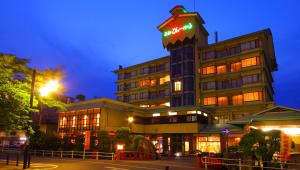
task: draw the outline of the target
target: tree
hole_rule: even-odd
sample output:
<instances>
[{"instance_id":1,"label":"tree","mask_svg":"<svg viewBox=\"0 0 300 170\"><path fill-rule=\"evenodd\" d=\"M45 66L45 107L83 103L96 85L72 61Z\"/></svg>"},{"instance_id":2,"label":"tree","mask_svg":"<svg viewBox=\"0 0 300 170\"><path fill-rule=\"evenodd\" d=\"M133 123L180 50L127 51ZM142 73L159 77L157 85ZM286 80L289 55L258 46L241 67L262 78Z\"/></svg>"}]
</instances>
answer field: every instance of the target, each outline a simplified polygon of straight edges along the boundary
<instances>
[{"instance_id":1,"label":"tree","mask_svg":"<svg viewBox=\"0 0 300 170\"><path fill-rule=\"evenodd\" d=\"M76 99L79 101L85 101L85 95L81 94L77 94L79 95L76 95Z\"/></svg>"},{"instance_id":2,"label":"tree","mask_svg":"<svg viewBox=\"0 0 300 170\"><path fill-rule=\"evenodd\" d=\"M99 131L98 136L98 143L97 147L99 151L106 152L110 151L110 147L112 143L112 142L109 135L107 131Z\"/></svg>"},{"instance_id":3,"label":"tree","mask_svg":"<svg viewBox=\"0 0 300 170\"><path fill-rule=\"evenodd\" d=\"M37 105L37 93L34 93L34 100L33 102L34 108L30 108L30 95L32 76L33 69L27 66L30 60L26 59L18 58L16 56L0 54L0 118L0 130L8 131L15 130L28 129L32 133L33 131L30 117L30 113L34 112L38 112ZM57 69L50 69L42 71L38 71L36 76L36 80L35 89L39 89L42 85L44 83L51 78L55 77L59 79L62 77L61 68ZM40 99L40 102L48 107L56 107L61 109L65 109L65 105L61 102L56 101L53 96L48 96L50 97Z\"/></svg>"},{"instance_id":4,"label":"tree","mask_svg":"<svg viewBox=\"0 0 300 170\"><path fill-rule=\"evenodd\" d=\"M115 142L125 144L126 147L128 148L131 142L130 137L130 128L126 127L122 127L118 129L117 128L116 134L114 138L114 140Z\"/></svg>"},{"instance_id":5,"label":"tree","mask_svg":"<svg viewBox=\"0 0 300 170\"><path fill-rule=\"evenodd\" d=\"M280 131L276 131L264 132L260 130L258 130L252 129L249 133L243 136L239 144L241 150L244 155L253 159L253 158L260 161L261 162L263 162L263 167L266 167L266 162L270 162L272 159L275 152L279 152L280 148Z\"/></svg>"}]
</instances>

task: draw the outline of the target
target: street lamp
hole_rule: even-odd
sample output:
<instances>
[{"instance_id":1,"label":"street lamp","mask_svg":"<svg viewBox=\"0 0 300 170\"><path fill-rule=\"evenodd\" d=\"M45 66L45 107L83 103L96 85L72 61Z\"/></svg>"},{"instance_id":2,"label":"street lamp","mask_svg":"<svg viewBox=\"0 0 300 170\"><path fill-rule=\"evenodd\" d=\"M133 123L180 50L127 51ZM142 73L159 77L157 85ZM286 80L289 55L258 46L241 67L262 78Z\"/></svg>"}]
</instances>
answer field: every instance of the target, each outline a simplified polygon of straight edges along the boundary
<instances>
[{"instance_id":1,"label":"street lamp","mask_svg":"<svg viewBox=\"0 0 300 170\"><path fill-rule=\"evenodd\" d=\"M131 116L129 117L128 118L128 122L130 130L132 130L132 123L134 120L135 119Z\"/></svg>"}]
</instances>

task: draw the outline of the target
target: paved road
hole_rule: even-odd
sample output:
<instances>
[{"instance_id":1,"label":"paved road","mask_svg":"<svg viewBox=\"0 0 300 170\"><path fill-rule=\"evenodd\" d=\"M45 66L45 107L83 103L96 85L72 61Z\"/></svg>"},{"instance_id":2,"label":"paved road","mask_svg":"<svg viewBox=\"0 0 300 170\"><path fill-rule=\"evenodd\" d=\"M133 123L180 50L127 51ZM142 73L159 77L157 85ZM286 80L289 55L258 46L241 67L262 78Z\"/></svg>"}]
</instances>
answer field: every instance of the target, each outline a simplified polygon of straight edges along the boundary
<instances>
[{"instance_id":1,"label":"paved road","mask_svg":"<svg viewBox=\"0 0 300 170\"><path fill-rule=\"evenodd\" d=\"M84 160L74 159L42 158L32 158L32 164L30 169L39 170L96 170L151 170L165 170L168 165L170 170L192 170L196 169L194 160L167 160L145 161L119 161L113 160L115 161L109 160ZM5 168L8 170L16 169L16 168L12 166L10 166ZM0 162L3 165L4 162ZM17 169L20 169L22 168L21 167Z\"/></svg>"}]
</instances>

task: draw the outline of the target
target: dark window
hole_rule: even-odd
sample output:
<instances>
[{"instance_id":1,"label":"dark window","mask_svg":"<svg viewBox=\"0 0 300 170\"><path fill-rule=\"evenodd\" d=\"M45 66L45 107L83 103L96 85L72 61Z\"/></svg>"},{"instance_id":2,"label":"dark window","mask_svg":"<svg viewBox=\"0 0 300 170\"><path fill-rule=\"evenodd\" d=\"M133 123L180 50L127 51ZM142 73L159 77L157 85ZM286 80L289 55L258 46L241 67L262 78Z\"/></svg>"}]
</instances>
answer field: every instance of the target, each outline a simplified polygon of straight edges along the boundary
<instances>
[{"instance_id":1,"label":"dark window","mask_svg":"<svg viewBox=\"0 0 300 170\"><path fill-rule=\"evenodd\" d=\"M242 83L241 79L233 79L235 80L231 80L231 88L236 88L241 87L241 83L242 85L241 81Z\"/></svg>"},{"instance_id":2,"label":"dark window","mask_svg":"<svg viewBox=\"0 0 300 170\"><path fill-rule=\"evenodd\" d=\"M222 58L227 56L228 54L227 55L227 50L225 49L226 50L217 51L217 58Z\"/></svg>"},{"instance_id":3,"label":"dark window","mask_svg":"<svg viewBox=\"0 0 300 170\"><path fill-rule=\"evenodd\" d=\"M190 116L186 116L186 121L189 122L193 122L197 121L197 115L188 115Z\"/></svg>"},{"instance_id":4,"label":"dark window","mask_svg":"<svg viewBox=\"0 0 300 170\"><path fill-rule=\"evenodd\" d=\"M258 74L253 75L245 76L242 78L243 84L248 84L255 83L259 82L260 78Z\"/></svg>"},{"instance_id":5,"label":"dark window","mask_svg":"<svg viewBox=\"0 0 300 170\"><path fill-rule=\"evenodd\" d=\"M128 79L131 78L131 73L125 73L124 75L124 79Z\"/></svg>"},{"instance_id":6,"label":"dark window","mask_svg":"<svg viewBox=\"0 0 300 170\"><path fill-rule=\"evenodd\" d=\"M172 102L171 100L172 107L181 106L182 104L182 98L181 100L182 96L180 95L175 95L177 96L172 96Z\"/></svg>"},{"instance_id":7,"label":"dark window","mask_svg":"<svg viewBox=\"0 0 300 170\"><path fill-rule=\"evenodd\" d=\"M194 50L193 46L187 46L183 48L183 54L184 60L194 60Z\"/></svg>"},{"instance_id":8,"label":"dark window","mask_svg":"<svg viewBox=\"0 0 300 170\"><path fill-rule=\"evenodd\" d=\"M182 49L175 49L171 51L171 62L174 63L181 62L182 60Z\"/></svg>"},{"instance_id":9,"label":"dark window","mask_svg":"<svg viewBox=\"0 0 300 170\"><path fill-rule=\"evenodd\" d=\"M123 101L125 102L129 102L129 96L124 96Z\"/></svg>"},{"instance_id":10,"label":"dark window","mask_svg":"<svg viewBox=\"0 0 300 170\"><path fill-rule=\"evenodd\" d=\"M195 102L194 98L194 94L192 93L185 93L183 97L184 99L184 105L194 105L194 100Z\"/></svg>"},{"instance_id":11,"label":"dark window","mask_svg":"<svg viewBox=\"0 0 300 170\"><path fill-rule=\"evenodd\" d=\"M224 89L230 88L228 81L229 80L222 80L224 81L220 81L216 84L218 84L218 89L221 89L219 90Z\"/></svg>"},{"instance_id":12,"label":"dark window","mask_svg":"<svg viewBox=\"0 0 300 170\"><path fill-rule=\"evenodd\" d=\"M250 41L242 43L241 44L241 51L243 51L253 49L259 47L259 40L252 40L254 41Z\"/></svg>"},{"instance_id":13,"label":"dark window","mask_svg":"<svg viewBox=\"0 0 300 170\"><path fill-rule=\"evenodd\" d=\"M174 64L176 65L172 65L172 76L181 75L181 68L182 64Z\"/></svg>"},{"instance_id":14,"label":"dark window","mask_svg":"<svg viewBox=\"0 0 300 170\"><path fill-rule=\"evenodd\" d=\"M173 117L169 117L169 122L172 123L176 123L177 121L177 117L175 116L171 116Z\"/></svg>"},{"instance_id":15,"label":"dark window","mask_svg":"<svg viewBox=\"0 0 300 170\"><path fill-rule=\"evenodd\" d=\"M234 47L229 49L229 55L236 55L240 53L241 52L241 48L239 45L238 47Z\"/></svg>"},{"instance_id":16,"label":"dark window","mask_svg":"<svg viewBox=\"0 0 300 170\"><path fill-rule=\"evenodd\" d=\"M203 85L203 90L215 90L216 88L216 82L214 81L210 81L212 82L204 82Z\"/></svg>"},{"instance_id":17,"label":"dark window","mask_svg":"<svg viewBox=\"0 0 300 170\"><path fill-rule=\"evenodd\" d=\"M124 78L124 74L120 73L119 75L118 73L118 80L122 80Z\"/></svg>"},{"instance_id":18,"label":"dark window","mask_svg":"<svg viewBox=\"0 0 300 170\"><path fill-rule=\"evenodd\" d=\"M183 85L183 90L186 91L193 91L194 89L194 78L192 77L186 77L188 78L184 78Z\"/></svg>"},{"instance_id":19,"label":"dark window","mask_svg":"<svg viewBox=\"0 0 300 170\"><path fill-rule=\"evenodd\" d=\"M184 75L194 75L194 62L184 62L184 70L183 68L184 72Z\"/></svg>"},{"instance_id":20,"label":"dark window","mask_svg":"<svg viewBox=\"0 0 300 170\"><path fill-rule=\"evenodd\" d=\"M203 60L208 60L216 58L215 57L215 51L208 51L210 52L205 52L203 56Z\"/></svg>"}]
</instances>

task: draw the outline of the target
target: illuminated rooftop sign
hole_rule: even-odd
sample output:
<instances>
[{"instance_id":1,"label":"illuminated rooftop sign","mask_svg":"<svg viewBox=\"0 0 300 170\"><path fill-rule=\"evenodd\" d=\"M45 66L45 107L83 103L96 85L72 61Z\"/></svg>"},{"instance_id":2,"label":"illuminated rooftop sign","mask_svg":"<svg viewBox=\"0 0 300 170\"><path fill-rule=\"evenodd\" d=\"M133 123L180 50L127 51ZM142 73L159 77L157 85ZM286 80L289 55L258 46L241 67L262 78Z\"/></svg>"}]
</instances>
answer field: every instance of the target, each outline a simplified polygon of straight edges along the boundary
<instances>
[{"instance_id":1,"label":"illuminated rooftop sign","mask_svg":"<svg viewBox=\"0 0 300 170\"><path fill-rule=\"evenodd\" d=\"M186 24L181 27L176 27L172 28L172 30L165 31L163 34L164 37L168 37L168 36L176 34L182 31L191 30L193 26L191 22L190 22Z\"/></svg>"}]
</instances>

